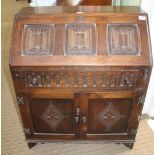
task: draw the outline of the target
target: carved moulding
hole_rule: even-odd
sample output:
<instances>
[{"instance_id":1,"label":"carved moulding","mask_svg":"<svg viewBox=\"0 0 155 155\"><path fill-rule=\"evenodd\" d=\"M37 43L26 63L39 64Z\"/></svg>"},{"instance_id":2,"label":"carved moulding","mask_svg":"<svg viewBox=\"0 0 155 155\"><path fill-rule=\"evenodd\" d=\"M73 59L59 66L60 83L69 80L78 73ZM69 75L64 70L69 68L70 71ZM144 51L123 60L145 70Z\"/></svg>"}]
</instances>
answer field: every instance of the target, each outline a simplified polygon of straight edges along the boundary
<instances>
[{"instance_id":1,"label":"carved moulding","mask_svg":"<svg viewBox=\"0 0 155 155\"><path fill-rule=\"evenodd\" d=\"M48 55L52 55L52 51L53 43L54 34L53 25L51 24L45 24L47 25L41 24L33 24L28 25L24 25L23 31L22 34L22 38L21 51L22 51L21 55L26 56L40 56L40 55L44 56Z\"/></svg>"},{"instance_id":2,"label":"carved moulding","mask_svg":"<svg viewBox=\"0 0 155 155\"><path fill-rule=\"evenodd\" d=\"M111 73L107 75L106 72L99 73L95 72L95 73L92 72L78 73L52 72L25 72L23 76L25 82L25 86L28 87L58 87L65 88L69 87L80 88L115 88L119 89L126 88L134 88L136 85L138 79L139 81L138 73L133 71L122 71L124 72L119 72L115 74L116 73L111 72Z\"/></svg>"},{"instance_id":3,"label":"carved moulding","mask_svg":"<svg viewBox=\"0 0 155 155\"><path fill-rule=\"evenodd\" d=\"M109 55L139 55L140 53L140 43L139 30L137 24L133 24L113 23L112 24L108 24L108 43Z\"/></svg>"}]
</instances>

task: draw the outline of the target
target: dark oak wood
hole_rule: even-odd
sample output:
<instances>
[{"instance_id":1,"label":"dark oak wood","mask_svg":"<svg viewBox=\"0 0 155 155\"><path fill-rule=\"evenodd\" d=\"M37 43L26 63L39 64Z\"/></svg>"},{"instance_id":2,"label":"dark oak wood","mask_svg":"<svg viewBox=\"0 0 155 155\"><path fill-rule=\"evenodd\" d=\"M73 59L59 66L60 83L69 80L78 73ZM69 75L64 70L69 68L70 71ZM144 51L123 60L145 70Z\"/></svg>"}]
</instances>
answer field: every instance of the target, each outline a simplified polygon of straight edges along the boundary
<instances>
[{"instance_id":1,"label":"dark oak wood","mask_svg":"<svg viewBox=\"0 0 155 155\"><path fill-rule=\"evenodd\" d=\"M148 85L152 67L152 57L150 47L150 43L147 14L136 7L123 7L83 6L75 7L63 6L59 7L54 7L24 8L15 15L12 37L10 60L10 69L22 120L25 134L30 149L36 142L57 141L73 141L77 140L84 141L108 141L116 143L123 143L131 149L134 143Z\"/></svg>"},{"instance_id":2,"label":"dark oak wood","mask_svg":"<svg viewBox=\"0 0 155 155\"><path fill-rule=\"evenodd\" d=\"M30 149L36 145L38 143L27 143L29 148Z\"/></svg>"},{"instance_id":3,"label":"dark oak wood","mask_svg":"<svg viewBox=\"0 0 155 155\"><path fill-rule=\"evenodd\" d=\"M135 143L124 143L125 146L131 149L133 148L134 144Z\"/></svg>"}]
</instances>

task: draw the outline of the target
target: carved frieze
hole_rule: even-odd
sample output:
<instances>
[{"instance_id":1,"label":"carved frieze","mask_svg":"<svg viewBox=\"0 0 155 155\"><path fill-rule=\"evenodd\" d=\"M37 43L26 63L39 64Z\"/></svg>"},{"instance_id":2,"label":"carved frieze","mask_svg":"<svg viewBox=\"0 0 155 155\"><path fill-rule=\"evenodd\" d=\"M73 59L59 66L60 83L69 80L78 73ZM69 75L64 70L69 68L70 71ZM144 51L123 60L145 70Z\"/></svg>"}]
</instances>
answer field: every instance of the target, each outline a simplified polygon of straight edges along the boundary
<instances>
[{"instance_id":1,"label":"carved frieze","mask_svg":"<svg viewBox=\"0 0 155 155\"><path fill-rule=\"evenodd\" d=\"M33 56L48 55L52 55L53 40L54 36L53 29L53 25L43 25L36 24L32 25L24 25L24 27L22 35L22 46L21 44L22 55L29 56Z\"/></svg>"},{"instance_id":2,"label":"carved frieze","mask_svg":"<svg viewBox=\"0 0 155 155\"><path fill-rule=\"evenodd\" d=\"M118 24L114 23L112 24L108 24L108 34L109 54L112 55L137 55L139 54L140 46L140 40L138 26L135 24Z\"/></svg>"},{"instance_id":3,"label":"carved frieze","mask_svg":"<svg viewBox=\"0 0 155 155\"><path fill-rule=\"evenodd\" d=\"M55 72L47 72L41 71L37 72L37 71L32 72L28 71L26 72L20 72L19 71L17 80L21 80L21 82L24 82L26 87L40 87L40 88L44 87L55 88L55 87L60 88L71 88L69 87L76 88L101 88L120 89L124 89L128 88L128 89L136 87L137 81L140 79L138 71L125 71L109 72L107 73L106 71L100 72ZM17 72L14 73L17 74Z\"/></svg>"},{"instance_id":4,"label":"carved frieze","mask_svg":"<svg viewBox=\"0 0 155 155\"><path fill-rule=\"evenodd\" d=\"M95 28L96 30L96 25L92 23L68 23L70 24L66 24L66 49L65 54L68 55L92 55L96 54L95 43L96 39Z\"/></svg>"}]
</instances>

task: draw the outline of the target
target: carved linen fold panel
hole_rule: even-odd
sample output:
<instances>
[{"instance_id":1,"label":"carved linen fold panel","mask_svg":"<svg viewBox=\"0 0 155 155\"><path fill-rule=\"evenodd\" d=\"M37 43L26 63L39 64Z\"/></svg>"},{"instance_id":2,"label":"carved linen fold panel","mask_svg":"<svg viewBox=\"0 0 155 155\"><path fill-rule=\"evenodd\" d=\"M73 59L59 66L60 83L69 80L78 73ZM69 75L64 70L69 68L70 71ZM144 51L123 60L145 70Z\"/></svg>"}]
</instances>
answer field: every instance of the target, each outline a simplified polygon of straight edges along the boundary
<instances>
[{"instance_id":1,"label":"carved linen fold panel","mask_svg":"<svg viewBox=\"0 0 155 155\"><path fill-rule=\"evenodd\" d=\"M92 55L96 54L95 44L96 38L95 33L96 25L92 23L69 23L71 24L66 24L66 49L65 54L68 55Z\"/></svg>"},{"instance_id":2,"label":"carved linen fold panel","mask_svg":"<svg viewBox=\"0 0 155 155\"><path fill-rule=\"evenodd\" d=\"M38 25L25 25L23 30L22 37L22 47L21 45L22 51L22 55L29 56L38 56L43 55L41 56L48 55L52 55L53 40L54 36L53 29L53 25L42 25L36 24Z\"/></svg>"},{"instance_id":3,"label":"carved linen fold panel","mask_svg":"<svg viewBox=\"0 0 155 155\"><path fill-rule=\"evenodd\" d=\"M139 33L138 28L136 24L108 24L108 32L109 54L112 55L138 55L139 53L139 42L140 44Z\"/></svg>"}]
</instances>

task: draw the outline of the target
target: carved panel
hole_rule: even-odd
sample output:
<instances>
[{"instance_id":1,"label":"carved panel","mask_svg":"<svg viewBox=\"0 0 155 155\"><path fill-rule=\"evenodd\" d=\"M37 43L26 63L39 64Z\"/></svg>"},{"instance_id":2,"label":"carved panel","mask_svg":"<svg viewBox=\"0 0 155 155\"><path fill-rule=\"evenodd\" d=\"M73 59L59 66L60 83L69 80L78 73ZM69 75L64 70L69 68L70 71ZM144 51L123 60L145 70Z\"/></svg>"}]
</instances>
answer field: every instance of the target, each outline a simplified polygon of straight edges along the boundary
<instances>
[{"instance_id":1,"label":"carved panel","mask_svg":"<svg viewBox=\"0 0 155 155\"><path fill-rule=\"evenodd\" d=\"M51 102L49 105L43 113L41 117L54 131L56 131L56 127L63 121L64 117L63 113L58 110Z\"/></svg>"},{"instance_id":2,"label":"carved panel","mask_svg":"<svg viewBox=\"0 0 155 155\"><path fill-rule=\"evenodd\" d=\"M105 73L107 72L94 72L96 73L91 72L87 72L81 73L82 72L76 73L54 72L26 72L24 76L22 77L24 78L26 87L57 87L66 88L70 87L79 88L123 88L134 88L136 85L137 81L139 77L139 72L129 71L124 71L122 72L112 72L108 74Z\"/></svg>"},{"instance_id":3,"label":"carved panel","mask_svg":"<svg viewBox=\"0 0 155 155\"><path fill-rule=\"evenodd\" d=\"M52 54L53 40L54 36L53 31L53 25L42 25L36 24L38 25L25 25L23 30L22 37L22 55L31 56L46 55L50 55Z\"/></svg>"},{"instance_id":4,"label":"carved panel","mask_svg":"<svg viewBox=\"0 0 155 155\"><path fill-rule=\"evenodd\" d=\"M116 123L123 117L127 117L126 116L122 116L117 110L111 102L109 102L105 109L102 110L97 116L97 118L102 125L106 128L105 131L110 131L110 128Z\"/></svg>"},{"instance_id":5,"label":"carved panel","mask_svg":"<svg viewBox=\"0 0 155 155\"><path fill-rule=\"evenodd\" d=\"M95 38L95 28L96 28L95 24L91 23L69 23L71 24L66 24L66 55L94 55L96 53L95 44L96 39Z\"/></svg>"},{"instance_id":6,"label":"carved panel","mask_svg":"<svg viewBox=\"0 0 155 155\"><path fill-rule=\"evenodd\" d=\"M140 44L139 33L138 28L136 24L109 24L108 27L108 36L109 50L109 54L112 55L138 55L139 53L139 42Z\"/></svg>"}]
</instances>

